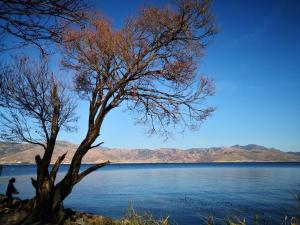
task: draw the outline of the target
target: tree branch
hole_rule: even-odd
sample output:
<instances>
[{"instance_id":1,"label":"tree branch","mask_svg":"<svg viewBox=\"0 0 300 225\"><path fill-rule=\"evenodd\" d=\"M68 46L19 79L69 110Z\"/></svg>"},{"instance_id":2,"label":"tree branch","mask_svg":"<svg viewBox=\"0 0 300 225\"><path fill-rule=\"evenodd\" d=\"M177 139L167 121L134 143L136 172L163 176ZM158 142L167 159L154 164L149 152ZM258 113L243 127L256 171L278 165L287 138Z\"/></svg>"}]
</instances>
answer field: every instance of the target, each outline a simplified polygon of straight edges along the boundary
<instances>
[{"instance_id":1,"label":"tree branch","mask_svg":"<svg viewBox=\"0 0 300 225\"><path fill-rule=\"evenodd\" d=\"M108 161L101 163L95 164L90 167L79 174L78 175L76 181L76 183L75 184L79 182L86 176L92 172L102 167L107 166L105 165L112 163L109 160Z\"/></svg>"},{"instance_id":2,"label":"tree branch","mask_svg":"<svg viewBox=\"0 0 300 225\"><path fill-rule=\"evenodd\" d=\"M63 154L64 155L59 156L52 168L50 174L50 178L53 180L51 181L55 181L56 175L59 168L59 167L63 161L67 153L67 152Z\"/></svg>"},{"instance_id":3,"label":"tree branch","mask_svg":"<svg viewBox=\"0 0 300 225\"><path fill-rule=\"evenodd\" d=\"M62 0L56 1L50 0L38 1L34 0L22 1L14 1L0 0L0 32L8 36L4 38L16 37L18 41L16 47L26 46L24 45L32 44L40 49L42 54L46 54L47 43L55 42L53 43L59 42L62 38L62 34L67 26L72 25L84 26L87 21L84 11L89 8L87 4L80 0ZM9 49L12 44L3 43L4 49ZM11 46L14 47L15 43Z\"/></svg>"},{"instance_id":4,"label":"tree branch","mask_svg":"<svg viewBox=\"0 0 300 225\"><path fill-rule=\"evenodd\" d=\"M90 149L98 147L104 143L105 142L100 142L100 143L90 147Z\"/></svg>"},{"instance_id":5,"label":"tree branch","mask_svg":"<svg viewBox=\"0 0 300 225\"><path fill-rule=\"evenodd\" d=\"M31 177L31 182L34 188L37 190L37 181L35 179Z\"/></svg>"}]
</instances>

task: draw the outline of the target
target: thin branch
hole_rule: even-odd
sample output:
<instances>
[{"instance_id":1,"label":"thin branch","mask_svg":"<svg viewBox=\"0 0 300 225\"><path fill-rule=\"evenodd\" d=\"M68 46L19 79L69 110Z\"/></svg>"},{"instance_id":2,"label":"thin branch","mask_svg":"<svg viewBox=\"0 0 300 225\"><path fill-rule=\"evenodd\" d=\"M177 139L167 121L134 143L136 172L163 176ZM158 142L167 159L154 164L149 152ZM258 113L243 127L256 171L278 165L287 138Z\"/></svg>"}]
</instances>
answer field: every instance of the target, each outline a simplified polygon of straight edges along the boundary
<instances>
[{"instance_id":1,"label":"thin branch","mask_svg":"<svg viewBox=\"0 0 300 225\"><path fill-rule=\"evenodd\" d=\"M98 147L104 143L105 142L100 142L100 143L90 147L90 149Z\"/></svg>"},{"instance_id":2,"label":"thin branch","mask_svg":"<svg viewBox=\"0 0 300 225\"><path fill-rule=\"evenodd\" d=\"M63 154L64 155L59 156L52 168L50 174L50 178L51 176L52 181L55 181L56 175L59 168L65 157L67 153L67 152Z\"/></svg>"},{"instance_id":3,"label":"thin branch","mask_svg":"<svg viewBox=\"0 0 300 225\"><path fill-rule=\"evenodd\" d=\"M38 186L37 181L36 179L35 181L35 179L31 177L31 182L34 188L37 190L37 184Z\"/></svg>"},{"instance_id":4,"label":"thin branch","mask_svg":"<svg viewBox=\"0 0 300 225\"><path fill-rule=\"evenodd\" d=\"M108 161L101 163L95 164L90 167L79 174L78 175L76 181L76 183L80 182L84 177L96 170L107 165L108 164L112 163L108 160Z\"/></svg>"}]
</instances>

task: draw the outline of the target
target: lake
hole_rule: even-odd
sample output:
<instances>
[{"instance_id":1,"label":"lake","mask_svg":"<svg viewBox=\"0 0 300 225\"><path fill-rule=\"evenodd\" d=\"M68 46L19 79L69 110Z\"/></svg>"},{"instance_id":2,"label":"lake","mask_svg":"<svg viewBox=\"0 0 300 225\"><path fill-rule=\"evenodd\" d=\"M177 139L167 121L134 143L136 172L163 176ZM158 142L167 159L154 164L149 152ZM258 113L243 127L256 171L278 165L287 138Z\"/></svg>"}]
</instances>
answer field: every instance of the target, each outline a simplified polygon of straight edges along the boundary
<instances>
[{"instance_id":1,"label":"lake","mask_svg":"<svg viewBox=\"0 0 300 225\"><path fill-rule=\"evenodd\" d=\"M296 196L300 189L300 163L213 163L179 164L111 164L91 174L75 187L73 192L65 201L64 205L73 209L107 216L120 219L125 214L129 204L133 205L134 209L139 212L149 211L156 218L170 215L170 221L175 224L186 225L204 224L205 218L209 215L214 215L217 222L230 215L246 218L247 224L252 224L255 213L267 219L273 224L280 224L285 215L299 215L299 210ZM10 177L14 176L17 180L15 185L20 193L19 197L23 199L31 197L35 194L29 177L35 176L35 165L4 165L0 182L0 193L5 193L7 183ZM61 178L69 166L63 165L57 178ZM83 168L89 166L83 164Z\"/></svg>"}]
</instances>

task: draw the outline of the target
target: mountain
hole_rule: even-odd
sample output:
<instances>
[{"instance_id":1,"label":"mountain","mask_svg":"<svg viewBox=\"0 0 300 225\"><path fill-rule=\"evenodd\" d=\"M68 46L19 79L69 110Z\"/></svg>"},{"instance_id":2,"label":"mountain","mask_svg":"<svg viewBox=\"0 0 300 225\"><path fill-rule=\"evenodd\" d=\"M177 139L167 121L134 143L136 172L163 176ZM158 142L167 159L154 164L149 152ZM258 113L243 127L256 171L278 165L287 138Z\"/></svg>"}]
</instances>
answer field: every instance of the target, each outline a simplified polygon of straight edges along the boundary
<instances>
[{"instance_id":1,"label":"mountain","mask_svg":"<svg viewBox=\"0 0 300 225\"><path fill-rule=\"evenodd\" d=\"M109 148L99 148L91 149L83 159L83 163L96 163L108 160L114 163L167 163L182 162L186 163L207 162L259 162L263 161L274 162L300 162L300 154L296 152L284 152L277 149L264 147L259 145L250 144L245 146L236 145L229 147L199 148L194 148L185 150L173 148L164 148L152 150L148 149L131 149ZM0 142L0 163L34 163L34 159L35 155L43 153L42 147L29 144L13 144ZM61 155L67 151L67 154L64 162L69 164L76 149L77 145L63 141L59 141L56 146L52 159L52 163Z\"/></svg>"}]
</instances>

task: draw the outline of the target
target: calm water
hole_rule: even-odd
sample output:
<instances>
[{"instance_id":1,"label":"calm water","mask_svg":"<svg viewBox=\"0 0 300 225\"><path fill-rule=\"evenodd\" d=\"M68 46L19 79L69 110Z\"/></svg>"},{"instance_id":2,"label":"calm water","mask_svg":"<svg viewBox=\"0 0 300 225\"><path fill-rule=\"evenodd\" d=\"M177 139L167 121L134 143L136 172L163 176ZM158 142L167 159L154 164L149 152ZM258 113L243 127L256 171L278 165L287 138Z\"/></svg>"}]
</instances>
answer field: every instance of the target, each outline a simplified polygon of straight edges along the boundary
<instances>
[{"instance_id":1,"label":"calm water","mask_svg":"<svg viewBox=\"0 0 300 225\"><path fill-rule=\"evenodd\" d=\"M204 224L204 217L211 214L219 218L223 218L229 215L235 215L245 219L251 223L254 214L260 214L272 221L272 224L280 224L273 221L281 221L285 214L300 214L295 196L300 190L300 163L207 163L203 164L115 164L109 165L91 174L75 187L73 193L65 200L65 206L76 210L80 210L116 218L122 218L131 202L137 211L146 211L151 213L157 218L163 216L170 215L171 221L178 224L187 225ZM20 193L20 198L28 198L33 196L34 192L30 182L30 177L35 176L35 165L12 165L4 166L0 180L0 193L4 193L8 179L12 176L17 178L16 186ZM67 167L65 164L61 169L59 178L66 171Z\"/></svg>"}]
</instances>

